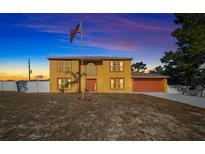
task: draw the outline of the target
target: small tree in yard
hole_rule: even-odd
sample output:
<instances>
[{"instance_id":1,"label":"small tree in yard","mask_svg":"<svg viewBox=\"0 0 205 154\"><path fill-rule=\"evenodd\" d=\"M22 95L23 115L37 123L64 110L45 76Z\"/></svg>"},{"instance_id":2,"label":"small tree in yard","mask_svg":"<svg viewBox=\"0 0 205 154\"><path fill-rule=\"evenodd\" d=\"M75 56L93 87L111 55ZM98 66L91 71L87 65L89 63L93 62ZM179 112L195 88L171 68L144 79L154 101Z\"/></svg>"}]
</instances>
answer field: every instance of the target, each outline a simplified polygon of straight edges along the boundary
<instances>
[{"instance_id":1,"label":"small tree in yard","mask_svg":"<svg viewBox=\"0 0 205 154\"><path fill-rule=\"evenodd\" d=\"M182 85L181 87L184 93L185 91L195 87L199 85L199 81L202 81L204 78L203 73L204 72L200 70L200 66L204 63L205 63L205 14L176 14L175 24L179 26L180 27L176 29L172 32L172 36L176 38L178 47L176 51L175 52L173 51L165 52L165 55L160 59L161 61L164 65L164 74L168 75L170 76L169 83L170 84L178 85Z\"/></svg>"},{"instance_id":2,"label":"small tree in yard","mask_svg":"<svg viewBox=\"0 0 205 154\"><path fill-rule=\"evenodd\" d=\"M75 73L71 71L67 71L66 73L65 71L65 75L70 74L73 78L74 79L70 82L65 83L65 86L68 86L68 84L72 84L71 85L75 84L79 84L80 81L82 76L85 75L86 77L86 74L85 73L81 74L82 73L78 72ZM59 90L62 92L66 91L65 90L65 87ZM78 92L80 92L80 89L78 89Z\"/></svg>"},{"instance_id":3,"label":"small tree in yard","mask_svg":"<svg viewBox=\"0 0 205 154\"><path fill-rule=\"evenodd\" d=\"M146 64L145 64L141 61L142 62L137 62L133 64L132 63L131 70L134 71L141 73L144 73L146 69L147 69Z\"/></svg>"}]
</instances>

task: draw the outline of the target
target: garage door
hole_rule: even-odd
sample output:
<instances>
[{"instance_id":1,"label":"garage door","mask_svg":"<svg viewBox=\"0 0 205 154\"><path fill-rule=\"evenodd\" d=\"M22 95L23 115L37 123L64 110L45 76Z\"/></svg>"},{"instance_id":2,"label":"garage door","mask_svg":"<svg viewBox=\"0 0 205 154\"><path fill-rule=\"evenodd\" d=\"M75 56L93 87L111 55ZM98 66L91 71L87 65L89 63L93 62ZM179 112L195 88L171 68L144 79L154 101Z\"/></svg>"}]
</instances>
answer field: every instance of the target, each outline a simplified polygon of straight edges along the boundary
<instances>
[{"instance_id":1,"label":"garage door","mask_svg":"<svg viewBox=\"0 0 205 154\"><path fill-rule=\"evenodd\" d=\"M162 92L166 91L164 89L164 84L163 79L133 79L133 91L136 92Z\"/></svg>"}]
</instances>

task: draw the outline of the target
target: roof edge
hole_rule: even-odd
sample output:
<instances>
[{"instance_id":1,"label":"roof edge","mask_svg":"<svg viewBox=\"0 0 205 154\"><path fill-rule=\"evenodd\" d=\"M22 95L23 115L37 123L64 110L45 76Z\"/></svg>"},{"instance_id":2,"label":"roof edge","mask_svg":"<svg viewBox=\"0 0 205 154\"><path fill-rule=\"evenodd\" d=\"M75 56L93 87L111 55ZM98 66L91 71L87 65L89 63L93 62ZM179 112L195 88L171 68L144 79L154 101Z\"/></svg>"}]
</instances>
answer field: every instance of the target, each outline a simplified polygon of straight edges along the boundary
<instances>
[{"instance_id":1,"label":"roof edge","mask_svg":"<svg viewBox=\"0 0 205 154\"><path fill-rule=\"evenodd\" d=\"M120 59L133 60L133 57L112 57L106 56L108 57L104 56L106 57L100 56L84 56L83 59L85 59L90 60L88 59L92 60L90 59L103 60L116 59ZM82 58L79 56L75 56L77 57L73 56L75 57L69 56L71 57L67 56L68 57L64 56L66 57L47 57L48 60L67 60L71 59L69 60L76 59L74 60L79 60Z\"/></svg>"},{"instance_id":2,"label":"roof edge","mask_svg":"<svg viewBox=\"0 0 205 154\"><path fill-rule=\"evenodd\" d=\"M157 76L131 76L131 78L165 78L163 79L167 78L171 78L169 76L165 76L159 75L160 76L155 75Z\"/></svg>"}]
</instances>

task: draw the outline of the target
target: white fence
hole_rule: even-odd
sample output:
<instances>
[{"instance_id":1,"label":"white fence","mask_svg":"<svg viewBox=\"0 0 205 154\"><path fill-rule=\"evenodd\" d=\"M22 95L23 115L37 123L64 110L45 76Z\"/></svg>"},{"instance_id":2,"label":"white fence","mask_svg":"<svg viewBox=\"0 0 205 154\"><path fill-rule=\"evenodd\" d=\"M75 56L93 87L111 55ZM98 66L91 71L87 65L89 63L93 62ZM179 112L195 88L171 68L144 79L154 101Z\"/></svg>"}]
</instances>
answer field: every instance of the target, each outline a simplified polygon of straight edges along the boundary
<instances>
[{"instance_id":1,"label":"white fence","mask_svg":"<svg viewBox=\"0 0 205 154\"><path fill-rule=\"evenodd\" d=\"M29 81L27 84L28 90L26 92L32 93L39 92L43 92L48 93L49 91L49 81Z\"/></svg>"},{"instance_id":2,"label":"white fence","mask_svg":"<svg viewBox=\"0 0 205 154\"><path fill-rule=\"evenodd\" d=\"M49 91L49 81L24 81L24 82L23 88L19 88L17 85L18 81L0 81L0 91L21 91L31 93L36 93L41 92L48 93ZM205 96L205 90L202 91L199 87L198 89L192 90L189 91L185 93L185 95L198 96ZM173 85L168 85L167 90L168 93L182 94L182 91L177 87L179 86Z\"/></svg>"},{"instance_id":3,"label":"white fence","mask_svg":"<svg viewBox=\"0 0 205 154\"><path fill-rule=\"evenodd\" d=\"M0 91L17 91L17 85L15 81L0 81Z\"/></svg>"},{"instance_id":4,"label":"white fence","mask_svg":"<svg viewBox=\"0 0 205 154\"><path fill-rule=\"evenodd\" d=\"M24 81L26 82L26 86L25 84L26 88L23 90L19 89L17 86L17 82L15 81L0 81L0 91L22 91L30 93L34 93L43 92L48 93L49 91L49 81Z\"/></svg>"}]
</instances>

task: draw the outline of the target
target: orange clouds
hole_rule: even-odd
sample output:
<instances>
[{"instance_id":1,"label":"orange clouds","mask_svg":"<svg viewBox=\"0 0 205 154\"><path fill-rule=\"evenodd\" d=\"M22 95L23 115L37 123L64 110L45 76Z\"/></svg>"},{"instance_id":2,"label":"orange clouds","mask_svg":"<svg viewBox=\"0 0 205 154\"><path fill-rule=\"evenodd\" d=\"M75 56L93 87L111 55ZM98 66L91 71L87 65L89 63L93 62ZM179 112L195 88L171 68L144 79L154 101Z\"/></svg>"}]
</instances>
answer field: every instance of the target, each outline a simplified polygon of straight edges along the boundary
<instances>
[{"instance_id":1,"label":"orange clouds","mask_svg":"<svg viewBox=\"0 0 205 154\"><path fill-rule=\"evenodd\" d=\"M28 76L24 75L14 75L6 73L0 73L0 80L28 80ZM39 80L47 80L49 77L46 75L42 75L42 78L38 79ZM33 77L33 79L31 76L31 79L35 80L37 78Z\"/></svg>"}]
</instances>

